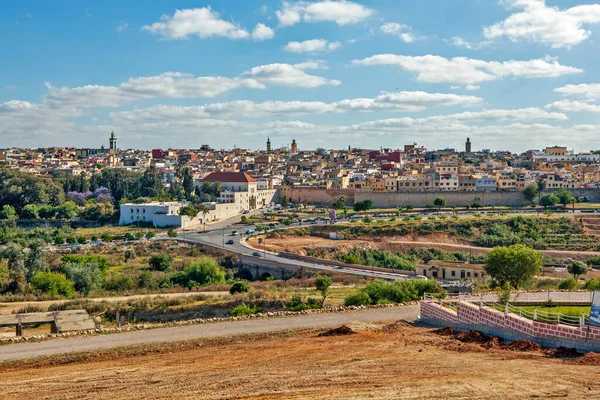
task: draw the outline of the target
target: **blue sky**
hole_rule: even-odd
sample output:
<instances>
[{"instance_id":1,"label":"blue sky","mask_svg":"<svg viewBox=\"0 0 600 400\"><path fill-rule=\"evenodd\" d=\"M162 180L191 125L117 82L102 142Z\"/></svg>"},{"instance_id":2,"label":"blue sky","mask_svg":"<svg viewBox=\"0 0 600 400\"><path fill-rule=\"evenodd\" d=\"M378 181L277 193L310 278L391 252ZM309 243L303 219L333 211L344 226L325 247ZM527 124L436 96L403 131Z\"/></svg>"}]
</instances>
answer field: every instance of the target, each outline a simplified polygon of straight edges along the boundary
<instances>
[{"instance_id":1,"label":"blue sky","mask_svg":"<svg viewBox=\"0 0 600 400\"><path fill-rule=\"evenodd\" d=\"M287 145L295 137L300 149L362 147L398 147L415 141L430 148L462 147L466 137L471 137L474 149L488 148L518 151L558 144L582 151L600 148L600 82L598 37L600 33L600 4L578 1L507 0L345 1L157 1L32 1L4 0L0 6L0 124L0 147L74 146L97 147L105 143L112 128L117 132L120 148L196 148L205 143L217 148L262 148L268 136L275 146Z\"/></svg>"}]
</instances>

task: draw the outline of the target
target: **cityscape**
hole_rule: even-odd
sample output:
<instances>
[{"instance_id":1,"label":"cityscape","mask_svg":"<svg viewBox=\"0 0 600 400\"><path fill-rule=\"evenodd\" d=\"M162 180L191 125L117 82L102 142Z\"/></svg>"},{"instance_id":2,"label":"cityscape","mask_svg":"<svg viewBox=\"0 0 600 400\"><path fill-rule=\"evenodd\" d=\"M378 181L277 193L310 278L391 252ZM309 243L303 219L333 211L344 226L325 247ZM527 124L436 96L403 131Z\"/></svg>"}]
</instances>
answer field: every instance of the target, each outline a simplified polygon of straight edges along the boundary
<instances>
[{"instance_id":1,"label":"cityscape","mask_svg":"<svg viewBox=\"0 0 600 400\"><path fill-rule=\"evenodd\" d=\"M0 79L0 398L41 399L76 398L304 399L593 398L599 397L600 333L600 80L597 45L600 5L592 1L524 0L399 2L388 0L267 0L191 2L61 0L52 2L6 0L0 7L0 47L5 55Z\"/></svg>"}]
</instances>

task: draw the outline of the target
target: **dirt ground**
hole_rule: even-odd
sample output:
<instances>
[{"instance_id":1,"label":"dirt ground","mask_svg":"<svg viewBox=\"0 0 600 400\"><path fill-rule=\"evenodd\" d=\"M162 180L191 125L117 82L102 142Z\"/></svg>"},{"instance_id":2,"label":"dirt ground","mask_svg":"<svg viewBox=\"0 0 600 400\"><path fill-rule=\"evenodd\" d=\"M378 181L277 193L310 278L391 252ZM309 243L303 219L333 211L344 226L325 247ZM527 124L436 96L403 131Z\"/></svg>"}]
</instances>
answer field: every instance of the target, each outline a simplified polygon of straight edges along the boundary
<instances>
[{"instance_id":1,"label":"dirt ground","mask_svg":"<svg viewBox=\"0 0 600 400\"><path fill-rule=\"evenodd\" d=\"M431 235L413 235L390 237L383 237L378 240L359 239L355 240L333 240L325 238L304 236L305 237L279 235L279 237L269 238L266 242L267 250L278 252L288 251L306 255L306 249L323 247L350 250L354 248L363 248L370 247L395 252L408 252L412 249L422 249L437 248L449 252L458 251L475 255L484 255L493 249L472 246L458 239L449 237L444 234L433 234ZM560 259L586 260L592 257L600 256L600 252L564 250L540 250L539 252L551 258ZM248 240L249 245L262 250L263 246L258 244L258 238L254 237Z\"/></svg>"},{"instance_id":2,"label":"dirt ground","mask_svg":"<svg viewBox=\"0 0 600 400\"><path fill-rule=\"evenodd\" d=\"M79 357L87 361L56 366L49 361L0 368L0 399L120 399L124 398L183 399L394 399L402 398L447 399L483 399L567 397L572 398L600 398L600 385L597 380L600 356L572 359L553 358L543 351L535 349L529 352L510 351L488 343L463 343L453 336L434 333L432 329L400 323L391 325L350 326L351 330L341 327L325 335L320 331L306 331L260 337L241 337L213 342L203 342L136 351L124 351Z\"/></svg>"}]
</instances>

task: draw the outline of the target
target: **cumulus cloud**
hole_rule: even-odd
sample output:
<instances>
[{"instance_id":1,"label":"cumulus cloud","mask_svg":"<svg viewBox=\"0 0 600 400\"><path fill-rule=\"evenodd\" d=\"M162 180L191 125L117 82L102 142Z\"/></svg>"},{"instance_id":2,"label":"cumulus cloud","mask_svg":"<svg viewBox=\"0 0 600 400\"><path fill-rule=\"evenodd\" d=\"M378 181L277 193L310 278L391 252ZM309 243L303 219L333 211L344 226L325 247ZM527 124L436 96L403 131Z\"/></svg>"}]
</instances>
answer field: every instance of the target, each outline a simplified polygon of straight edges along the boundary
<instances>
[{"instance_id":1,"label":"cumulus cloud","mask_svg":"<svg viewBox=\"0 0 600 400\"><path fill-rule=\"evenodd\" d=\"M396 23L386 23L381 26L380 29L383 33L399 37L402 40L407 43L412 43L418 38L412 33L412 29L407 25Z\"/></svg>"},{"instance_id":2,"label":"cumulus cloud","mask_svg":"<svg viewBox=\"0 0 600 400\"><path fill-rule=\"evenodd\" d=\"M323 0L325 1L309 2L305 1L293 2L283 2L282 8L275 12L281 26L291 26L301 22L311 23L322 22L334 22L341 26L358 23L368 18L373 15L374 11L360 4L349 1L343 1Z\"/></svg>"},{"instance_id":3,"label":"cumulus cloud","mask_svg":"<svg viewBox=\"0 0 600 400\"><path fill-rule=\"evenodd\" d=\"M557 7L546 6L545 0L505 0L501 2L511 9L519 11L512 14L505 20L484 28L484 35L490 39L505 37L512 41L519 41L523 40L548 45L553 48L570 47L581 43L591 37L591 31L585 29L584 25L600 23L600 4L580 5L561 10Z\"/></svg>"},{"instance_id":4,"label":"cumulus cloud","mask_svg":"<svg viewBox=\"0 0 600 400\"><path fill-rule=\"evenodd\" d=\"M262 41L266 40L271 39L274 37L275 33L273 29L261 23L257 24L252 33L252 39L258 41Z\"/></svg>"},{"instance_id":5,"label":"cumulus cloud","mask_svg":"<svg viewBox=\"0 0 600 400\"><path fill-rule=\"evenodd\" d=\"M576 85L570 84L557 88L553 91L561 93L566 96L575 95L588 98L595 99L600 98L600 84L594 83L589 84L580 84Z\"/></svg>"},{"instance_id":6,"label":"cumulus cloud","mask_svg":"<svg viewBox=\"0 0 600 400\"><path fill-rule=\"evenodd\" d=\"M411 56L391 54L379 54L363 59L351 61L356 65L390 65L405 71L417 73L417 81L435 83L445 82L449 83L472 84L509 77L538 78L558 77L563 75L580 73L584 71L574 67L561 65L556 60L544 59L537 59L525 61L517 61L513 60L500 62L496 61L487 61L463 57L456 57L449 59L438 55Z\"/></svg>"},{"instance_id":7,"label":"cumulus cloud","mask_svg":"<svg viewBox=\"0 0 600 400\"><path fill-rule=\"evenodd\" d=\"M329 85L336 86L342 83L337 80L332 80L319 76L307 74L304 70L313 68L317 65L298 64L294 65L279 63L273 63L252 68L250 71L245 72L240 76L251 79L266 85L270 84L287 87L301 87L308 88L317 87L325 85Z\"/></svg>"},{"instance_id":8,"label":"cumulus cloud","mask_svg":"<svg viewBox=\"0 0 600 400\"><path fill-rule=\"evenodd\" d=\"M338 49L341 45L339 41L333 42L329 42L324 39L313 39L300 42L296 41L290 41L284 48L285 51L296 53L308 53L312 54L319 53L330 52Z\"/></svg>"},{"instance_id":9,"label":"cumulus cloud","mask_svg":"<svg viewBox=\"0 0 600 400\"><path fill-rule=\"evenodd\" d=\"M563 100L554 102L545 106L545 108L553 110L563 111L570 112L568 111L581 112L600 112L600 106L586 102L580 101Z\"/></svg>"},{"instance_id":10,"label":"cumulus cloud","mask_svg":"<svg viewBox=\"0 0 600 400\"><path fill-rule=\"evenodd\" d=\"M196 36L201 38L216 37L225 37L231 39L247 39L250 35L247 30L231 22L221 19L219 13L215 12L209 7L178 10L171 16L167 15L162 15L159 22L156 22L150 25L143 26L142 29L169 39L183 39L189 36Z\"/></svg>"}]
</instances>

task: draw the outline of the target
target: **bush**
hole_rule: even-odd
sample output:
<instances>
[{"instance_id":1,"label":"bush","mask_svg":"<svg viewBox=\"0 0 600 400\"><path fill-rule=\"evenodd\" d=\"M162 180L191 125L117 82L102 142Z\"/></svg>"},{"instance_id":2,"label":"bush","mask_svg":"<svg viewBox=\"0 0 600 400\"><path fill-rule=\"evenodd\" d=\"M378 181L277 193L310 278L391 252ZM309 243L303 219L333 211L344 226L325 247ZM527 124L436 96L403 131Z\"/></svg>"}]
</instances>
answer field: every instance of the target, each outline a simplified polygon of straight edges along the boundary
<instances>
[{"instance_id":1,"label":"bush","mask_svg":"<svg viewBox=\"0 0 600 400\"><path fill-rule=\"evenodd\" d=\"M58 235L54 237L54 242L56 245L60 245L65 243L65 238L62 236Z\"/></svg>"},{"instance_id":2,"label":"bush","mask_svg":"<svg viewBox=\"0 0 600 400\"><path fill-rule=\"evenodd\" d=\"M131 232L127 232L125 235L125 239L128 241L130 241L135 240L135 236Z\"/></svg>"},{"instance_id":3,"label":"bush","mask_svg":"<svg viewBox=\"0 0 600 400\"><path fill-rule=\"evenodd\" d=\"M600 290L600 279L596 278L597 279L591 279L586 281L583 287L586 291L587 290L591 291Z\"/></svg>"},{"instance_id":4,"label":"bush","mask_svg":"<svg viewBox=\"0 0 600 400\"><path fill-rule=\"evenodd\" d=\"M208 257L201 257L183 271L175 274L171 277L171 281L175 284L185 287L191 288L199 286L224 284L226 281L226 273L217 263L215 259Z\"/></svg>"},{"instance_id":5,"label":"bush","mask_svg":"<svg viewBox=\"0 0 600 400\"><path fill-rule=\"evenodd\" d=\"M132 278L128 276L117 276L107 280L104 284L104 288L109 291L120 292L130 290L134 287L134 283Z\"/></svg>"},{"instance_id":6,"label":"bush","mask_svg":"<svg viewBox=\"0 0 600 400\"><path fill-rule=\"evenodd\" d=\"M370 304L379 304L393 302L399 303L404 302L418 300L422 297L424 293L440 293L443 291L438 282L431 280L425 280L409 279L388 283L382 280L377 279L367 284L365 288L345 298L349 305L359 305L365 302L367 297Z\"/></svg>"},{"instance_id":7,"label":"bush","mask_svg":"<svg viewBox=\"0 0 600 400\"><path fill-rule=\"evenodd\" d=\"M168 237L171 238L175 238L179 235L178 234L175 230L171 229L169 229L167 233Z\"/></svg>"},{"instance_id":8,"label":"bush","mask_svg":"<svg viewBox=\"0 0 600 400\"><path fill-rule=\"evenodd\" d=\"M94 242L96 242L98 240L98 236L96 235L92 235L91 237L91 241Z\"/></svg>"},{"instance_id":9,"label":"bush","mask_svg":"<svg viewBox=\"0 0 600 400\"><path fill-rule=\"evenodd\" d=\"M262 311L262 310L259 306L250 307L244 303L242 303L242 304L233 308L231 312L231 316L241 316L252 315L258 313Z\"/></svg>"},{"instance_id":10,"label":"bush","mask_svg":"<svg viewBox=\"0 0 600 400\"><path fill-rule=\"evenodd\" d=\"M142 288L151 289L156 287L157 283L151 271L142 271L138 277L138 285L137 283L138 288Z\"/></svg>"},{"instance_id":11,"label":"bush","mask_svg":"<svg viewBox=\"0 0 600 400\"><path fill-rule=\"evenodd\" d=\"M52 272L39 272L34 277L31 284L38 290L53 296L57 296L59 295L67 297L72 296L74 292L73 283L63 274Z\"/></svg>"},{"instance_id":12,"label":"bush","mask_svg":"<svg viewBox=\"0 0 600 400\"><path fill-rule=\"evenodd\" d=\"M564 290L573 290L577 288L577 281L573 278L568 278L560 283L558 287L559 289Z\"/></svg>"},{"instance_id":13,"label":"bush","mask_svg":"<svg viewBox=\"0 0 600 400\"><path fill-rule=\"evenodd\" d=\"M346 297L344 304L346 306L353 306L368 305L372 302L368 294L363 290L360 290Z\"/></svg>"},{"instance_id":14,"label":"bush","mask_svg":"<svg viewBox=\"0 0 600 400\"><path fill-rule=\"evenodd\" d=\"M87 243L87 238L84 236L80 236L77 238L77 242L81 244L83 244Z\"/></svg>"},{"instance_id":15,"label":"bush","mask_svg":"<svg viewBox=\"0 0 600 400\"><path fill-rule=\"evenodd\" d=\"M152 231L148 231L146 235L147 240L148 239L151 239L155 237L155 233Z\"/></svg>"},{"instance_id":16,"label":"bush","mask_svg":"<svg viewBox=\"0 0 600 400\"><path fill-rule=\"evenodd\" d=\"M97 255L83 255L67 254L62 257L61 260L64 263L86 264L89 263L96 263L100 269L101 272L104 273L108 265L108 261L107 261L106 257Z\"/></svg>"},{"instance_id":17,"label":"bush","mask_svg":"<svg viewBox=\"0 0 600 400\"><path fill-rule=\"evenodd\" d=\"M135 259L137 257L136 253L134 249L126 249L124 255L126 261L129 260Z\"/></svg>"},{"instance_id":18,"label":"bush","mask_svg":"<svg viewBox=\"0 0 600 400\"><path fill-rule=\"evenodd\" d=\"M240 281L235 281L229 290L230 294L248 292L249 288L248 284L246 282Z\"/></svg>"},{"instance_id":19,"label":"bush","mask_svg":"<svg viewBox=\"0 0 600 400\"><path fill-rule=\"evenodd\" d=\"M156 254L151 256L148 262L151 269L158 271L170 271L172 267L173 259L170 255L166 254Z\"/></svg>"},{"instance_id":20,"label":"bush","mask_svg":"<svg viewBox=\"0 0 600 400\"><path fill-rule=\"evenodd\" d=\"M111 234L105 233L103 233L100 238L104 242L110 242L112 239L110 235Z\"/></svg>"},{"instance_id":21,"label":"bush","mask_svg":"<svg viewBox=\"0 0 600 400\"><path fill-rule=\"evenodd\" d=\"M94 262L91 262L82 264L74 263L68 263L61 265L61 270L67 278L74 282L75 289L83 294L87 295L101 284L102 280L102 273L98 264Z\"/></svg>"},{"instance_id":22,"label":"bush","mask_svg":"<svg viewBox=\"0 0 600 400\"><path fill-rule=\"evenodd\" d=\"M77 241L75 237L73 236L67 236L66 241L69 244L75 244Z\"/></svg>"}]
</instances>

